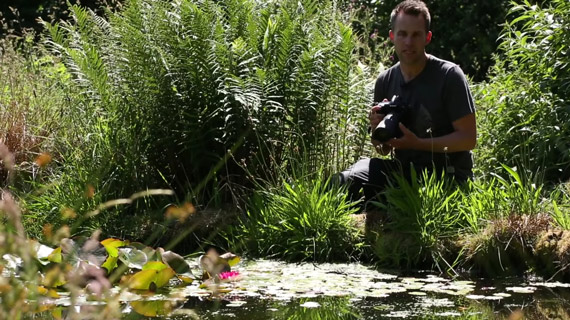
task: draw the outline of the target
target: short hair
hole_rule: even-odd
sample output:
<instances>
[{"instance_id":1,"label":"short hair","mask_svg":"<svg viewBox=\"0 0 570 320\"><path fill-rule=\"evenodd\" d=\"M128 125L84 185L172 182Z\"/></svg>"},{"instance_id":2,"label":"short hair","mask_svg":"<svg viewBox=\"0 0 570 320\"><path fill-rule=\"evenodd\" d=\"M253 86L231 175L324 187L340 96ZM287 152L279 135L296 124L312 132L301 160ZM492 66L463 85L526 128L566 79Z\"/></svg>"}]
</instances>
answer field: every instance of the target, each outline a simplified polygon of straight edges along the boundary
<instances>
[{"instance_id":1,"label":"short hair","mask_svg":"<svg viewBox=\"0 0 570 320\"><path fill-rule=\"evenodd\" d=\"M429 10L424 2L419 0L405 0L397 5L391 12L390 20L391 28L394 29L395 21L397 17L400 13L416 16L423 16L425 20L426 24L426 32L430 31L431 18Z\"/></svg>"}]
</instances>

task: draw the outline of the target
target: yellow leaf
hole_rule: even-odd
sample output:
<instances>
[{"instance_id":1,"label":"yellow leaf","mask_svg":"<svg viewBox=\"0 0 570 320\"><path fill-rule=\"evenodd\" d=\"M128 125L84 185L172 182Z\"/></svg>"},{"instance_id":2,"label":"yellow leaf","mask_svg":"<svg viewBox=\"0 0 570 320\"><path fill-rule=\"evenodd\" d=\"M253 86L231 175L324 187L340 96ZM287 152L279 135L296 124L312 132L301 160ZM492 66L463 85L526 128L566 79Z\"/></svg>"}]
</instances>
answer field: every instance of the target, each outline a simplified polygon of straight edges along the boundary
<instances>
[{"instance_id":1,"label":"yellow leaf","mask_svg":"<svg viewBox=\"0 0 570 320\"><path fill-rule=\"evenodd\" d=\"M190 284L195 280L192 277L183 275L178 275L178 278L185 284Z\"/></svg>"},{"instance_id":2,"label":"yellow leaf","mask_svg":"<svg viewBox=\"0 0 570 320\"><path fill-rule=\"evenodd\" d=\"M126 242L121 240L112 238L109 238L102 241L101 242L101 243L105 248L109 255L109 256L114 257L118 257L118 248L126 245Z\"/></svg>"},{"instance_id":3,"label":"yellow leaf","mask_svg":"<svg viewBox=\"0 0 570 320\"><path fill-rule=\"evenodd\" d=\"M109 256L106 261L102 264L102 267L106 269L108 274L117 267L117 265L118 257L114 257L110 255Z\"/></svg>"},{"instance_id":4,"label":"yellow leaf","mask_svg":"<svg viewBox=\"0 0 570 320\"><path fill-rule=\"evenodd\" d=\"M155 283L158 289L159 288L160 288L167 284L168 284L169 280L176 274L174 270L170 268L168 268L158 272Z\"/></svg>"},{"instance_id":5,"label":"yellow leaf","mask_svg":"<svg viewBox=\"0 0 570 320\"><path fill-rule=\"evenodd\" d=\"M227 252L219 256L219 258L224 259L229 265L231 267L235 266L240 261L240 257L230 252Z\"/></svg>"},{"instance_id":6,"label":"yellow leaf","mask_svg":"<svg viewBox=\"0 0 570 320\"><path fill-rule=\"evenodd\" d=\"M173 308L173 302L169 301L131 301L130 304L134 311L141 315L148 317L152 317L168 315L170 314Z\"/></svg>"},{"instance_id":7,"label":"yellow leaf","mask_svg":"<svg viewBox=\"0 0 570 320\"><path fill-rule=\"evenodd\" d=\"M155 270L159 271L167 268L169 267L165 264L159 261L151 261L147 263L142 267L142 270Z\"/></svg>"},{"instance_id":8,"label":"yellow leaf","mask_svg":"<svg viewBox=\"0 0 570 320\"><path fill-rule=\"evenodd\" d=\"M63 307L58 307L51 312L51 313L54 318L58 320L63 319Z\"/></svg>"},{"instance_id":9,"label":"yellow leaf","mask_svg":"<svg viewBox=\"0 0 570 320\"><path fill-rule=\"evenodd\" d=\"M48 255L47 259L52 262L59 263L63 262L62 261L62 256L61 247L59 247L55 249Z\"/></svg>"},{"instance_id":10,"label":"yellow leaf","mask_svg":"<svg viewBox=\"0 0 570 320\"><path fill-rule=\"evenodd\" d=\"M167 268L161 270L151 269L143 270L136 273L131 277L129 279L127 285L129 289L138 290L148 290L161 287L168 283L168 282L175 274L174 270Z\"/></svg>"},{"instance_id":11,"label":"yellow leaf","mask_svg":"<svg viewBox=\"0 0 570 320\"><path fill-rule=\"evenodd\" d=\"M52 298L60 298L60 296L56 291L52 289L48 289L43 286L38 286L38 293L41 295Z\"/></svg>"}]
</instances>

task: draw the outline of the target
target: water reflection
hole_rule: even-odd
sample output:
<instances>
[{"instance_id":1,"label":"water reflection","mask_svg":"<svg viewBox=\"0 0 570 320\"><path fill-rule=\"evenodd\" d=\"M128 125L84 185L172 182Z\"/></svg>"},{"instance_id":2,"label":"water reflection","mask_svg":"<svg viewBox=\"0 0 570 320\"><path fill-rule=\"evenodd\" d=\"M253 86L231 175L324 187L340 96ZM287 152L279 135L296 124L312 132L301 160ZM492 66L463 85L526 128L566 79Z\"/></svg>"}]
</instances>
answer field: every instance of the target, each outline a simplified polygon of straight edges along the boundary
<instances>
[{"instance_id":1,"label":"water reflection","mask_svg":"<svg viewBox=\"0 0 570 320\"><path fill-rule=\"evenodd\" d=\"M371 268L356 264L288 264L272 261L257 261L240 265L239 270L243 280L224 284L217 295L197 283L158 294L145 295L132 293L107 305L96 305L90 304L72 308L57 306L47 306L24 319L178 319L237 319L250 320L281 319L285 320L306 319L382 319L386 318L413 319L570 319L570 284L542 282L536 279L511 278L499 281L479 280L474 281L449 279L426 274L416 277L403 277L381 273ZM115 318L112 310L119 311Z\"/></svg>"},{"instance_id":2,"label":"water reflection","mask_svg":"<svg viewBox=\"0 0 570 320\"><path fill-rule=\"evenodd\" d=\"M539 295L524 299L519 296L505 301L480 301L459 297L451 299L434 294L413 297L405 294L397 294L387 298L366 298L358 299L347 297L320 297L296 299L284 301L251 298L243 300L207 299L192 297L185 301L145 301L131 302L120 307L121 316L114 317L107 306L56 307L28 316L23 319L123 319L127 320L154 319L194 320L198 319L207 320L230 319L255 320L275 319L280 320L302 320L306 319L325 320L382 319L386 318L407 319L501 319L508 320L531 319L570 319L570 307L566 299L562 302L563 296L552 298L543 298ZM568 292L563 295L567 298Z\"/></svg>"},{"instance_id":3,"label":"water reflection","mask_svg":"<svg viewBox=\"0 0 570 320\"><path fill-rule=\"evenodd\" d=\"M317 298L312 298L296 299L288 301L279 301L264 299L255 299L239 300L243 303L235 303L235 301L202 301L196 298L189 300L182 309L178 310L171 315L170 319L202 319L206 320L223 319L238 319L257 320L274 319L291 320L314 319L349 320L362 319L359 313L358 308L353 305L348 297L321 297Z\"/></svg>"}]
</instances>

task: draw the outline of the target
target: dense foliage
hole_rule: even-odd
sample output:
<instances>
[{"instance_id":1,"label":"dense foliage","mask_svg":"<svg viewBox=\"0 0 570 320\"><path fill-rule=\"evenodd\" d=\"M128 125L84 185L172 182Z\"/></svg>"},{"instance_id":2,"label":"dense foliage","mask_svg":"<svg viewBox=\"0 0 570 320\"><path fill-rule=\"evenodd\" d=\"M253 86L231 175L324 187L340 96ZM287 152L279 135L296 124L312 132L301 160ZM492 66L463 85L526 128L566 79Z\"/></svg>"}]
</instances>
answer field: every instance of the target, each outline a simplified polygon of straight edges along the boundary
<instances>
[{"instance_id":1,"label":"dense foliage","mask_svg":"<svg viewBox=\"0 0 570 320\"><path fill-rule=\"evenodd\" d=\"M295 184L290 184L285 181L277 187L262 189L251 198L247 214L238 226L231 229L227 236L232 248L242 248L254 255L265 257L278 258L290 261L348 261L358 258L362 253L362 239L351 215L358 211L357 207L347 199L347 194L338 188L329 186L329 181L320 174L296 179Z\"/></svg>"},{"instance_id":2,"label":"dense foliage","mask_svg":"<svg viewBox=\"0 0 570 320\"><path fill-rule=\"evenodd\" d=\"M58 215L60 210L52 210L52 200L81 214L90 210L93 202L125 197L148 188L163 187L176 190L180 199L186 198L198 205L218 205L232 201L248 183L246 178L271 180L281 172L290 172L300 166L310 170L323 166L330 169L345 167L361 154L367 139L362 114L370 101L370 70L358 64L353 53L355 44L350 28L343 24L333 5L319 1L293 1L276 4L242 0L219 2L134 0L126 2L123 10L106 20L86 9L76 6L71 7L71 21L48 25L48 47L60 58L79 93L65 106L66 120L79 129L67 133L56 148L61 152L62 165L57 176L51 176L46 181L50 187L28 198L31 210ZM121 232L125 219L112 210L98 220L110 232ZM157 204L139 202L131 209L160 208L168 203L157 199ZM88 188L96 198L83 196ZM158 211L148 215L163 218ZM64 185L75 186L71 193ZM137 221L151 229L152 224ZM45 220L55 219L46 215Z\"/></svg>"},{"instance_id":3,"label":"dense foliage","mask_svg":"<svg viewBox=\"0 0 570 320\"><path fill-rule=\"evenodd\" d=\"M570 128L568 120L570 116L569 102L570 92L570 56L567 51L570 44L570 2L557 0L542 8L525 1L513 7L510 12L511 21L506 25L501 38L500 51L488 83L478 85L477 90L480 136L476 159L480 174L487 175L498 171L501 163L527 171L539 183L545 181L551 183L570 179Z\"/></svg>"}]
</instances>

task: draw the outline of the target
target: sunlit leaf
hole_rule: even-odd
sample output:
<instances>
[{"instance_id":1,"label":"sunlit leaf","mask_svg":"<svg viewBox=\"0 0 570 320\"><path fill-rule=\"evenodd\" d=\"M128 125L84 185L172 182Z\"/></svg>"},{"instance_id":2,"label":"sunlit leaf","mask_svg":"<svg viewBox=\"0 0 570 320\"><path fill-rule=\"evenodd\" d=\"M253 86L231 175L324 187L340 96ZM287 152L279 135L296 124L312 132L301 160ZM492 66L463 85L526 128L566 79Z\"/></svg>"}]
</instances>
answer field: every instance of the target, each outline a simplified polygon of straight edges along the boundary
<instances>
[{"instance_id":1,"label":"sunlit leaf","mask_svg":"<svg viewBox=\"0 0 570 320\"><path fill-rule=\"evenodd\" d=\"M194 280L194 279L191 275L187 274L178 274L177 277L185 284L191 284Z\"/></svg>"},{"instance_id":2,"label":"sunlit leaf","mask_svg":"<svg viewBox=\"0 0 570 320\"><path fill-rule=\"evenodd\" d=\"M155 270L160 271L165 269L169 267L165 264L161 262L157 261L151 261L149 262L143 266L142 270Z\"/></svg>"},{"instance_id":3,"label":"sunlit leaf","mask_svg":"<svg viewBox=\"0 0 570 320\"><path fill-rule=\"evenodd\" d=\"M131 301L130 304L133 310L139 314L144 316L151 317L169 315L173 308L173 301Z\"/></svg>"},{"instance_id":4,"label":"sunlit leaf","mask_svg":"<svg viewBox=\"0 0 570 320\"><path fill-rule=\"evenodd\" d=\"M175 274L174 270L173 270L160 262L149 262L145 267L145 269L136 273L128 279L127 285L129 289L138 290L152 290L163 287Z\"/></svg>"},{"instance_id":5,"label":"sunlit leaf","mask_svg":"<svg viewBox=\"0 0 570 320\"><path fill-rule=\"evenodd\" d=\"M118 263L118 257L109 256L106 261L105 261L101 267L102 267L106 269L108 274L118 266L117 261Z\"/></svg>"},{"instance_id":6,"label":"sunlit leaf","mask_svg":"<svg viewBox=\"0 0 570 320\"><path fill-rule=\"evenodd\" d=\"M126 245L127 243L128 242L117 239L111 238L109 238L102 241L101 240L101 244L105 247L110 257L118 257L118 252L119 254L118 248Z\"/></svg>"},{"instance_id":7,"label":"sunlit leaf","mask_svg":"<svg viewBox=\"0 0 570 320\"><path fill-rule=\"evenodd\" d=\"M63 307L57 307L51 311L51 315L56 319L58 320L63 319Z\"/></svg>"},{"instance_id":8,"label":"sunlit leaf","mask_svg":"<svg viewBox=\"0 0 570 320\"><path fill-rule=\"evenodd\" d=\"M38 293L41 295L52 298L60 298L60 296L57 291L53 290L54 289L49 289L43 286L38 286L37 289L38 289Z\"/></svg>"},{"instance_id":9,"label":"sunlit leaf","mask_svg":"<svg viewBox=\"0 0 570 320\"><path fill-rule=\"evenodd\" d=\"M241 260L240 257L230 252L228 252L221 255L220 256L220 257L228 262L229 266L233 267L233 266L237 265L240 261Z\"/></svg>"},{"instance_id":10,"label":"sunlit leaf","mask_svg":"<svg viewBox=\"0 0 570 320\"><path fill-rule=\"evenodd\" d=\"M54 249L48 246L41 244L38 242L33 240L29 240L29 244L33 247L34 251L39 262L43 264L44 265L48 264L50 262L48 259L49 255L54 251Z\"/></svg>"},{"instance_id":11,"label":"sunlit leaf","mask_svg":"<svg viewBox=\"0 0 570 320\"><path fill-rule=\"evenodd\" d=\"M59 247L55 249L48 255L47 259L52 262L59 263L63 262L62 261L62 251L61 247Z\"/></svg>"}]
</instances>

